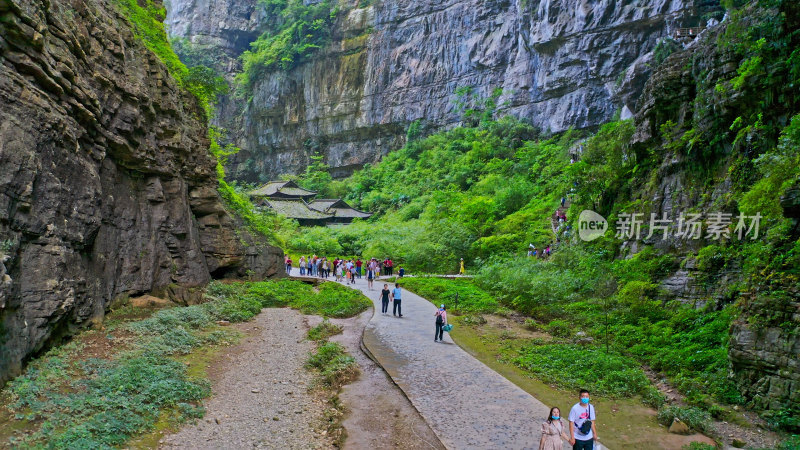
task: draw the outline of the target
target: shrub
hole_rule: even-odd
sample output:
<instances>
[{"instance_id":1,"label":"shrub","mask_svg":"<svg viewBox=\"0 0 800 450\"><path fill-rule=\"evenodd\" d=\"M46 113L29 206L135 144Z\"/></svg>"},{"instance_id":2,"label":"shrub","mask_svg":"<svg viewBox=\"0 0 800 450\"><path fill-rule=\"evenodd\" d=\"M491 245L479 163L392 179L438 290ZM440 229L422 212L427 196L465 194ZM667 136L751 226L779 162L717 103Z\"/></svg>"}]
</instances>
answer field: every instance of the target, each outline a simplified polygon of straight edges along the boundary
<instances>
[{"instance_id":1,"label":"shrub","mask_svg":"<svg viewBox=\"0 0 800 450\"><path fill-rule=\"evenodd\" d=\"M657 419L659 423L665 426L670 426L674 419L677 418L685 423L690 427L699 431L707 431L711 418L709 413L699 408L687 406L663 406L658 410Z\"/></svg>"},{"instance_id":2,"label":"shrub","mask_svg":"<svg viewBox=\"0 0 800 450\"><path fill-rule=\"evenodd\" d=\"M554 336L561 337L570 337L573 333L575 328L574 324L562 319L555 319L557 320L552 320L549 324L545 326L545 330L550 334Z\"/></svg>"},{"instance_id":3,"label":"shrub","mask_svg":"<svg viewBox=\"0 0 800 450\"><path fill-rule=\"evenodd\" d=\"M548 383L553 383L563 388L570 389L586 388L599 395L608 396L626 397L645 393L650 386L650 382L640 367L633 359L614 353L608 354L598 349L564 344L549 344L547 345L529 345L521 348L517 357L513 358L513 363Z\"/></svg>"},{"instance_id":4,"label":"shrub","mask_svg":"<svg viewBox=\"0 0 800 450\"><path fill-rule=\"evenodd\" d=\"M358 366L353 357L349 356L340 344L332 342L326 342L318 348L316 352L309 357L306 364L307 367L316 369L320 373L322 382L326 385L333 388L338 388L357 377L358 373Z\"/></svg>"},{"instance_id":5,"label":"shrub","mask_svg":"<svg viewBox=\"0 0 800 450\"><path fill-rule=\"evenodd\" d=\"M498 304L494 297L474 284L472 280L463 278L449 279L429 277L431 278L418 277L402 279L401 286L427 299L436 305L445 304L451 312L478 313L488 313L497 312ZM458 297L457 303L455 303L456 294Z\"/></svg>"}]
</instances>

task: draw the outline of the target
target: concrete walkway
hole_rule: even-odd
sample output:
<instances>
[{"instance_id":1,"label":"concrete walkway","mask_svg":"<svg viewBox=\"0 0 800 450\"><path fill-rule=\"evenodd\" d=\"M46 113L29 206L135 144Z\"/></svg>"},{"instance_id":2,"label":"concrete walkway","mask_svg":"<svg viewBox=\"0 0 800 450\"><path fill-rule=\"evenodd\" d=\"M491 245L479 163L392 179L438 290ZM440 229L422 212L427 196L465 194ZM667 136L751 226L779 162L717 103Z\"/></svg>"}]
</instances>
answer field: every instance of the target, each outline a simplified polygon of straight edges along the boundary
<instances>
[{"instance_id":1,"label":"concrete walkway","mask_svg":"<svg viewBox=\"0 0 800 450\"><path fill-rule=\"evenodd\" d=\"M366 348L405 393L445 446L454 449L538 449L541 424L550 409L533 397L486 366L455 344L445 332L444 343L434 343L433 338L435 323L434 316L436 309L430 302L403 289L402 298L403 318L391 316L392 303L388 315L381 314L380 293L384 282L375 282L373 291L368 290L366 281L363 277L354 285L348 285L362 291L375 304L375 313L364 331L363 342Z\"/></svg>"}]
</instances>

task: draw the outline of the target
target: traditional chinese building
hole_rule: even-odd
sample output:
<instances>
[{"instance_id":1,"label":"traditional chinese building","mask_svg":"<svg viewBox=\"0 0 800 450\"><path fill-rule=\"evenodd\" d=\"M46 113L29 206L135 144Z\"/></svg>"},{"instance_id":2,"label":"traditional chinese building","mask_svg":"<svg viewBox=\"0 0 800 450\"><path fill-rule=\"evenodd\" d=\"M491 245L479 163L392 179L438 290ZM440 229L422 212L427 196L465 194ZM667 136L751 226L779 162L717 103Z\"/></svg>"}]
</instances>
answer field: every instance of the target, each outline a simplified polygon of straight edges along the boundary
<instances>
[{"instance_id":1,"label":"traditional chinese building","mask_svg":"<svg viewBox=\"0 0 800 450\"><path fill-rule=\"evenodd\" d=\"M293 181L271 181L248 194L253 198L262 199L268 198L294 200L301 199L307 202L316 196L316 192L307 190L300 187Z\"/></svg>"},{"instance_id":2,"label":"traditional chinese building","mask_svg":"<svg viewBox=\"0 0 800 450\"><path fill-rule=\"evenodd\" d=\"M324 226L334 219L334 215L309 208L309 205L302 199L284 199L268 198L263 200L263 205L270 208L278 214L297 220L300 225L307 226Z\"/></svg>"},{"instance_id":3,"label":"traditional chinese building","mask_svg":"<svg viewBox=\"0 0 800 450\"><path fill-rule=\"evenodd\" d=\"M371 217L371 213L358 210L352 207L344 201L340 199L316 199L309 203L309 208L325 213L333 214L333 218L328 223L351 223L353 219L358 218L365 219Z\"/></svg>"},{"instance_id":4,"label":"traditional chinese building","mask_svg":"<svg viewBox=\"0 0 800 450\"><path fill-rule=\"evenodd\" d=\"M269 208L281 215L298 220L300 224L305 226L347 224L351 223L353 219L358 218L367 219L372 214L358 210L352 207L341 199L324 199L310 200L318 193L302 188L292 181L272 181L248 193L255 205Z\"/></svg>"}]
</instances>

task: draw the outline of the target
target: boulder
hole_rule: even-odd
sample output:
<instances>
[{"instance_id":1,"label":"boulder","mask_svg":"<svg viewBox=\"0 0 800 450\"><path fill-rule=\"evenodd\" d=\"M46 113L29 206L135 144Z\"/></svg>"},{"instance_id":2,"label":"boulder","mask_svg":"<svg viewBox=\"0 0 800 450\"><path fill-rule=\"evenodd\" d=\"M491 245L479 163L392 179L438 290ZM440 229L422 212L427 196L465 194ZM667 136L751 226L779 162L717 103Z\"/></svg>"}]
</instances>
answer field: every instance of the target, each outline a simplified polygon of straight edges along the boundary
<instances>
[{"instance_id":1,"label":"boulder","mask_svg":"<svg viewBox=\"0 0 800 450\"><path fill-rule=\"evenodd\" d=\"M688 425L679 419L678 418L674 418L672 423L669 428L668 432L675 434L684 435L688 435L692 433L692 432Z\"/></svg>"}]
</instances>

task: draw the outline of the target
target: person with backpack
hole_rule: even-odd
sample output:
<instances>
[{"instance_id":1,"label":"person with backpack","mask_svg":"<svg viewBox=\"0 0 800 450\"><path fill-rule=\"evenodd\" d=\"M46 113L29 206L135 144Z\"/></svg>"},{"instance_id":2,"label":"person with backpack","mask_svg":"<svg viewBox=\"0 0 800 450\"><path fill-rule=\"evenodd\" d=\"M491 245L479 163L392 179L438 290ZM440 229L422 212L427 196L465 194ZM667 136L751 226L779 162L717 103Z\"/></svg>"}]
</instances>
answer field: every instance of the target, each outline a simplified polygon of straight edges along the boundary
<instances>
[{"instance_id":1,"label":"person with backpack","mask_svg":"<svg viewBox=\"0 0 800 450\"><path fill-rule=\"evenodd\" d=\"M572 407L568 418L570 426L570 433L571 438L570 442L574 450L594 450L594 441L598 440L596 428L596 416L594 408L590 403L590 395L588 390L582 389L579 395L579 402Z\"/></svg>"},{"instance_id":2,"label":"person with backpack","mask_svg":"<svg viewBox=\"0 0 800 450\"><path fill-rule=\"evenodd\" d=\"M560 415L560 409L557 407L552 407L546 421L542 423L542 435L539 446L539 450L562 450L562 439L568 442L572 441L566 435Z\"/></svg>"},{"instance_id":3,"label":"person with backpack","mask_svg":"<svg viewBox=\"0 0 800 450\"><path fill-rule=\"evenodd\" d=\"M381 292L382 310L382 314L385 314L384 315L388 313L388 307L390 300L390 294L391 292L388 287L388 284L384 284L384 286Z\"/></svg>"},{"instance_id":4,"label":"person with backpack","mask_svg":"<svg viewBox=\"0 0 800 450\"><path fill-rule=\"evenodd\" d=\"M395 287L392 291L391 296L391 301L393 301L393 316L398 315L401 319L403 316L401 310L401 292L400 285L396 283Z\"/></svg>"},{"instance_id":5,"label":"person with backpack","mask_svg":"<svg viewBox=\"0 0 800 450\"><path fill-rule=\"evenodd\" d=\"M443 328L447 323L447 317L445 305L441 304L439 309L435 312L435 326L436 324L435 333L435 337L434 342L442 342L444 329Z\"/></svg>"}]
</instances>

